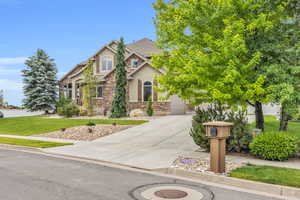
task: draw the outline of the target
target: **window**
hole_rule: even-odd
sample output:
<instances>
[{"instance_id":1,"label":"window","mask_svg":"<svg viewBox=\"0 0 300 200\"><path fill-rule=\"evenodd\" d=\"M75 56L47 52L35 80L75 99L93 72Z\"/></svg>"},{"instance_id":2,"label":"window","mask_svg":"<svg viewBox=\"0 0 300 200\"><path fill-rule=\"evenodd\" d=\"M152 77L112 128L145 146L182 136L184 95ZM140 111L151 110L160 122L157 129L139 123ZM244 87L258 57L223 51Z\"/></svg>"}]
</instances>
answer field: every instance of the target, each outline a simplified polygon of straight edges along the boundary
<instances>
[{"instance_id":1,"label":"window","mask_svg":"<svg viewBox=\"0 0 300 200\"><path fill-rule=\"evenodd\" d=\"M112 70L113 64L113 56L107 55L103 56L101 58L101 67L102 71L108 71Z\"/></svg>"},{"instance_id":2,"label":"window","mask_svg":"<svg viewBox=\"0 0 300 200\"><path fill-rule=\"evenodd\" d=\"M133 68L137 68L138 66L138 59L133 59L135 58L131 59L131 67Z\"/></svg>"},{"instance_id":3,"label":"window","mask_svg":"<svg viewBox=\"0 0 300 200\"><path fill-rule=\"evenodd\" d=\"M67 93L66 97L70 99L72 99L72 84L68 84L67 87Z\"/></svg>"},{"instance_id":4,"label":"window","mask_svg":"<svg viewBox=\"0 0 300 200\"><path fill-rule=\"evenodd\" d=\"M144 84L144 101L149 101L151 97L151 101L152 99L152 83L150 81L146 81Z\"/></svg>"},{"instance_id":5,"label":"window","mask_svg":"<svg viewBox=\"0 0 300 200\"><path fill-rule=\"evenodd\" d=\"M102 98L103 96L103 86L97 86L96 89L96 98Z\"/></svg>"}]
</instances>

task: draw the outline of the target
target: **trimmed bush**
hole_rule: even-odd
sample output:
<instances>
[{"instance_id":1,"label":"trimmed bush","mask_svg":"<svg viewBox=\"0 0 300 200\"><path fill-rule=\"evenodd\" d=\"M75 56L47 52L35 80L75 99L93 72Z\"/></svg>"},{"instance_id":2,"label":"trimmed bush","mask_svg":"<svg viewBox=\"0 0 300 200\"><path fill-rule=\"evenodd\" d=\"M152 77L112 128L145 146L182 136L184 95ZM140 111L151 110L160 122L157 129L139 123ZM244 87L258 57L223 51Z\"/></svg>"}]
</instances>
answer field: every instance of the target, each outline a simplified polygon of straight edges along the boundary
<instances>
[{"instance_id":1,"label":"trimmed bush","mask_svg":"<svg viewBox=\"0 0 300 200\"><path fill-rule=\"evenodd\" d=\"M153 116L154 112L153 110L152 101L150 97L147 103L147 108L146 112L148 116Z\"/></svg>"},{"instance_id":2,"label":"trimmed bush","mask_svg":"<svg viewBox=\"0 0 300 200\"><path fill-rule=\"evenodd\" d=\"M266 132L255 137L253 141L251 142L250 147L250 153L256 156L266 160L273 160L282 161L287 160L287 159L296 155L298 148L297 140L296 137L287 134L283 132Z\"/></svg>"},{"instance_id":3,"label":"trimmed bush","mask_svg":"<svg viewBox=\"0 0 300 200\"><path fill-rule=\"evenodd\" d=\"M70 117L74 116L78 116L80 112L80 110L77 105L75 105L72 101L71 103L65 104L57 108L58 114L61 116Z\"/></svg>"},{"instance_id":4,"label":"trimmed bush","mask_svg":"<svg viewBox=\"0 0 300 200\"><path fill-rule=\"evenodd\" d=\"M204 150L209 151L210 146L208 138L206 135L205 128L202 124L206 122L213 121L222 121L231 122L235 124L231 129L231 136L227 140L227 151L232 152L249 152L249 145L252 139L249 126L245 117L245 113L241 112L242 111L236 112L230 111L224 112L225 109L219 105L209 105L208 108L198 108L194 117L193 116L192 128L189 134L192 136L195 143Z\"/></svg>"}]
</instances>

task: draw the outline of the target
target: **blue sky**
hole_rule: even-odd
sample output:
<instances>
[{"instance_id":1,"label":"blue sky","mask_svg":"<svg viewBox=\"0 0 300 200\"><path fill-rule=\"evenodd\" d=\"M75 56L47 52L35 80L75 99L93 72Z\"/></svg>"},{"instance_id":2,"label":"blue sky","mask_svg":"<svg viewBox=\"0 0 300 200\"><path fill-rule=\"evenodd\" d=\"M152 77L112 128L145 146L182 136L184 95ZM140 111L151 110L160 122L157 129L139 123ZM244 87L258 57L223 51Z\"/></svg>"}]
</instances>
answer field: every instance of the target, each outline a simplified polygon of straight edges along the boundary
<instances>
[{"instance_id":1,"label":"blue sky","mask_svg":"<svg viewBox=\"0 0 300 200\"><path fill-rule=\"evenodd\" d=\"M128 43L146 37L155 39L155 28L153 24L153 20L155 13L151 4L156 0L108 0L110 1L99 0L0 0L0 25L1 29L0 34L0 90L3 89L5 93L5 98L10 104L21 105L23 96L22 91L22 80L21 71L24 67L24 60L34 54L37 48L43 48L56 62L60 77L76 64L84 60L94 53L103 45L114 39L119 39L122 35Z\"/></svg>"}]
</instances>

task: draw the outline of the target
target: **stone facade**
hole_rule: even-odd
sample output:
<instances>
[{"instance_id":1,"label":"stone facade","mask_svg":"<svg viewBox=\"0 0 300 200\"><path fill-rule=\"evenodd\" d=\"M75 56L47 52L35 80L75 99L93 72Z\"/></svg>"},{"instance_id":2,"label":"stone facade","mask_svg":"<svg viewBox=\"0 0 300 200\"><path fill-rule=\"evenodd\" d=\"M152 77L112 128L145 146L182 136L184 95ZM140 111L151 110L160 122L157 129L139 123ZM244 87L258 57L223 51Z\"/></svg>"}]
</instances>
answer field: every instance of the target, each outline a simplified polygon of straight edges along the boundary
<instances>
[{"instance_id":1,"label":"stone facade","mask_svg":"<svg viewBox=\"0 0 300 200\"><path fill-rule=\"evenodd\" d=\"M170 113L171 109L171 103L169 102L152 102L152 104L155 116L156 115L166 115ZM147 102L130 102L129 105L129 110L141 109L142 111L146 112L147 108Z\"/></svg>"},{"instance_id":2,"label":"stone facade","mask_svg":"<svg viewBox=\"0 0 300 200\"><path fill-rule=\"evenodd\" d=\"M161 101L163 94L158 93L155 89L158 85L154 77L161 75L163 72L153 68L150 63L151 58L150 55L153 51L158 52L158 50L154 48L154 43L148 39L144 39L131 44L130 43L130 48L126 48L126 70L128 75L127 94L128 113L133 110L139 109L145 112L147 107L147 101L145 101L149 94L149 89L146 84L152 83L152 91L151 93L152 97L154 114L157 115L169 114L171 111L171 101ZM115 67L117 62L116 57L116 50L117 42L113 41L99 50L98 50L96 54L89 58L90 59L94 60L94 73L99 82L98 85L102 87L102 97L96 98L94 100L96 113L104 115L109 114L110 112L115 90ZM83 83L83 70L84 70L86 62L77 65L59 81L60 95L66 95L71 98L80 106L82 105L82 90L80 87ZM102 64L101 60L104 56L106 58L110 56L112 59L112 70L108 71L102 71Z\"/></svg>"}]
</instances>

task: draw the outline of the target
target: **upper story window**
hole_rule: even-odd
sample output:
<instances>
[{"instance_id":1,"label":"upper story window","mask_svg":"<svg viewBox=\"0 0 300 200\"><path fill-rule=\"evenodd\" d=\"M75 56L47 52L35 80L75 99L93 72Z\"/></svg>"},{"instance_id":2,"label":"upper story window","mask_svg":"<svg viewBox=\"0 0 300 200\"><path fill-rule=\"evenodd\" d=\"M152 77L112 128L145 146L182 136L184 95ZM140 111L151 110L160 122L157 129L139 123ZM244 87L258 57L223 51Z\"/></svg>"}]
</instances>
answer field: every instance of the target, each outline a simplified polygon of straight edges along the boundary
<instances>
[{"instance_id":1,"label":"upper story window","mask_svg":"<svg viewBox=\"0 0 300 200\"><path fill-rule=\"evenodd\" d=\"M108 71L112 70L113 66L113 56L109 55L103 55L105 56L101 56L101 70L104 71Z\"/></svg>"},{"instance_id":2,"label":"upper story window","mask_svg":"<svg viewBox=\"0 0 300 200\"><path fill-rule=\"evenodd\" d=\"M95 97L98 98L102 98L103 96L103 86L97 86L96 88L96 92Z\"/></svg>"},{"instance_id":3,"label":"upper story window","mask_svg":"<svg viewBox=\"0 0 300 200\"><path fill-rule=\"evenodd\" d=\"M133 68L137 68L138 66L138 59L134 58L132 59L131 60L131 67Z\"/></svg>"}]
</instances>

